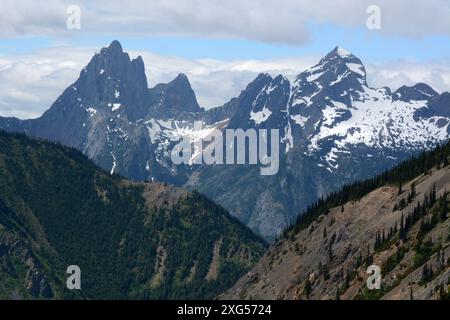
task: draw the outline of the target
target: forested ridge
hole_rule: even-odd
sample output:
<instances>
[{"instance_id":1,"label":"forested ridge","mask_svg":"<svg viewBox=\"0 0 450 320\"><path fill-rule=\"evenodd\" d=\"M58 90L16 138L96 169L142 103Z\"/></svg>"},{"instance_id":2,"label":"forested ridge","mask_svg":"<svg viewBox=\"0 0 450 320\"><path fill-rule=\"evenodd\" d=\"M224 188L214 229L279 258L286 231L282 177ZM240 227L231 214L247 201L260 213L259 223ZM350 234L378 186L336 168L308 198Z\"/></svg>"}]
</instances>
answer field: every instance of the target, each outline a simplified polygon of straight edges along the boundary
<instances>
[{"instance_id":1,"label":"forested ridge","mask_svg":"<svg viewBox=\"0 0 450 320\"><path fill-rule=\"evenodd\" d=\"M430 151L424 152L373 178L347 185L343 189L319 200L300 216L294 225L287 229L247 275L238 280L234 286L222 295L222 299L320 299L333 300L364 299L411 300L450 300L450 161L450 142ZM380 285L377 289L368 285L370 279L375 279L379 276Z\"/></svg>"},{"instance_id":2,"label":"forested ridge","mask_svg":"<svg viewBox=\"0 0 450 320\"><path fill-rule=\"evenodd\" d=\"M179 192L164 185L156 186L168 193L180 193L174 201L161 203L146 199L145 190L157 187L150 184L130 182L117 175L111 175L100 169L78 151L56 144L34 139L21 135L0 132L0 298L127 298L146 299L169 298L212 298L230 286L252 266L262 254L266 246L263 240L233 218L222 208L198 193ZM82 289L78 291L66 290L65 283L67 276L65 268L70 265L78 265L82 272Z\"/></svg>"},{"instance_id":3,"label":"forested ridge","mask_svg":"<svg viewBox=\"0 0 450 320\"><path fill-rule=\"evenodd\" d=\"M450 141L447 144L441 145L430 151L425 151L380 174L368 179L343 186L340 190L320 199L310 206L305 212L301 213L294 224L290 227L286 229L282 236L285 237L291 234L296 233L306 228L321 215L326 213L332 208L341 206L350 201L358 200L372 191L386 185L393 185L398 186L400 193L402 190L402 185L408 181L413 179L422 174L426 173L434 167L445 167L449 164L448 159L450 155Z\"/></svg>"}]
</instances>

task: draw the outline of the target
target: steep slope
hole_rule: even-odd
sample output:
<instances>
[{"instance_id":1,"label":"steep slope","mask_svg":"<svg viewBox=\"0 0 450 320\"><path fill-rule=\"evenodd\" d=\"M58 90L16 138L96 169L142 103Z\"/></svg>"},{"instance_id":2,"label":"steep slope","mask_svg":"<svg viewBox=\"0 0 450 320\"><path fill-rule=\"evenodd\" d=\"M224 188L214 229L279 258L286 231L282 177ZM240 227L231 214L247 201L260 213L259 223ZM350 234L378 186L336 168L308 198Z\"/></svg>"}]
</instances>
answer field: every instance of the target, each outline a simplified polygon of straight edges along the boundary
<instances>
[{"instance_id":1,"label":"steep slope","mask_svg":"<svg viewBox=\"0 0 450 320\"><path fill-rule=\"evenodd\" d=\"M404 86L393 92L388 88L372 88L368 83L365 67L359 58L339 47L331 51L314 66L300 73L292 83L286 77L261 74L238 95L222 106L206 111L199 106L187 77L181 74L169 83L148 88L142 58L131 59L116 40L109 47L101 49L81 72L78 80L65 91L41 118L23 121L12 118L0 118L0 129L41 137L77 148L108 172L118 173L134 180L166 182L200 191L224 207L253 230L271 241L311 203L348 183L373 176L424 150L432 148L450 137L450 94L444 93L440 95L430 87L422 83L409 87ZM278 129L280 133L280 170L275 176L261 176L259 165L194 165L194 156L187 165L174 165L170 156L173 148L182 138L192 142L212 134L215 129ZM203 121L202 130L194 130L194 121Z\"/></svg>"},{"instance_id":2,"label":"steep slope","mask_svg":"<svg viewBox=\"0 0 450 320\"><path fill-rule=\"evenodd\" d=\"M0 297L5 298L139 298L211 298L228 287L260 257L265 247L264 242L220 207L199 194L160 184L149 184L129 181L100 169L79 152L73 149L19 135L0 133ZM82 291L72 292L65 288L66 268L70 265L78 265L82 272Z\"/></svg>"},{"instance_id":3,"label":"steep slope","mask_svg":"<svg viewBox=\"0 0 450 320\"><path fill-rule=\"evenodd\" d=\"M312 206L298 221L296 225L287 230L282 238L272 245L268 252L249 273L238 281L234 287L221 297L227 299L393 299L450 299L450 196L450 168L448 164L450 153L450 143L447 146L413 159L373 179L349 186ZM381 290L369 290L366 285L367 269L371 264L381 267Z\"/></svg>"}]
</instances>

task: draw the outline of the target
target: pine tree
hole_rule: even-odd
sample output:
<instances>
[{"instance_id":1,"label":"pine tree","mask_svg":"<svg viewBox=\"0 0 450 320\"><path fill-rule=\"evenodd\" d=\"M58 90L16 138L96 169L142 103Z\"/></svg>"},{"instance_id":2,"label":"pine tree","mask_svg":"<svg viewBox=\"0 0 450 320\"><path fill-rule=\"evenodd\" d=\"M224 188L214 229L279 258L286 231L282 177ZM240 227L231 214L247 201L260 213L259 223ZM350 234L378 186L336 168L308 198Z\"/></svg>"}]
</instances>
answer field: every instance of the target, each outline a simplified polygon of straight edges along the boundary
<instances>
[{"instance_id":1,"label":"pine tree","mask_svg":"<svg viewBox=\"0 0 450 320\"><path fill-rule=\"evenodd\" d=\"M443 196L440 201L440 219L441 221L445 221L447 218L447 192L445 191Z\"/></svg>"},{"instance_id":2,"label":"pine tree","mask_svg":"<svg viewBox=\"0 0 450 320\"><path fill-rule=\"evenodd\" d=\"M305 282L304 290L303 292L305 296L309 299L312 289L311 281L310 281L309 277L308 277Z\"/></svg>"},{"instance_id":3,"label":"pine tree","mask_svg":"<svg viewBox=\"0 0 450 320\"><path fill-rule=\"evenodd\" d=\"M335 300L340 300L340 291L339 286L337 286L336 291Z\"/></svg>"},{"instance_id":4,"label":"pine tree","mask_svg":"<svg viewBox=\"0 0 450 320\"><path fill-rule=\"evenodd\" d=\"M398 195L402 194L403 190L402 189L402 183L400 180L398 191Z\"/></svg>"},{"instance_id":5,"label":"pine tree","mask_svg":"<svg viewBox=\"0 0 450 320\"><path fill-rule=\"evenodd\" d=\"M346 274L345 281L345 290L347 290L350 286L350 280L351 282L350 275L350 270L348 270Z\"/></svg>"},{"instance_id":6,"label":"pine tree","mask_svg":"<svg viewBox=\"0 0 450 320\"><path fill-rule=\"evenodd\" d=\"M356 259L356 268L359 268L362 264L362 256L360 251Z\"/></svg>"},{"instance_id":7,"label":"pine tree","mask_svg":"<svg viewBox=\"0 0 450 320\"><path fill-rule=\"evenodd\" d=\"M411 187L411 197L414 199L416 195L416 187L415 182L412 182Z\"/></svg>"},{"instance_id":8,"label":"pine tree","mask_svg":"<svg viewBox=\"0 0 450 320\"><path fill-rule=\"evenodd\" d=\"M328 280L329 280L330 276L329 270L327 265L324 265L323 270L323 276L325 281Z\"/></svg>"},{"instance_id":9,"label":"pine tree","mask_svg":"<svg viewBox=\"0 0 450 320\"><path fill-rule=\"evenodd\" d=\"M436 189L436 185L437 184L433 183L432 191L431 193L432 203L433 205L436 201L437 195Z\"/></svg>"},{"instance_id":10,"label":"pine tree","mask_svg":"<svg viewBox=\"0 0 450 320\"><path fill-rule=\"evenodd\" d=\"M330 242L327 249L328 258L330 262L333 260L333 254L332 243Z\"/></svg>"},{"instance_id":11,"label":"pine tree","mask_svg":"<svg viewBox=\"0 0 450 320\"><path fill-rule=\"evenodd\" d=\"M445 258L445 251L443 251L441 257L441 267L444 268L446 264L445 261L446 261Z\"/></svg>"},{"instance_id":12,"label":"pine tree","mask_svg":"<svg viewBox=\"0 0 450 320\"><path fill-rule=\"evenodd\" d=\"M428 267L428 265L429 264L425 263L422 270L421 279L422 282L426 283L432 279L433 277L433 272L432 267Z\"/></svg>"}]
</instances>

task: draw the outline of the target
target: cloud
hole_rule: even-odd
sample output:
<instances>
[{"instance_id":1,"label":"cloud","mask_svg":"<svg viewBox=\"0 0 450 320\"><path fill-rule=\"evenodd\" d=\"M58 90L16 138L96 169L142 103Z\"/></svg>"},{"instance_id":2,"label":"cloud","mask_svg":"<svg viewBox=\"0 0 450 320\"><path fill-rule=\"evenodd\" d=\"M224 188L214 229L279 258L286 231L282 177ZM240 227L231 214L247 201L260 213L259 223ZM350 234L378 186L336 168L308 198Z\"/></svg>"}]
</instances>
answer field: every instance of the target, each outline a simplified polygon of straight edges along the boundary
<instances>
[{"instance_id":1,"label":"cloud","mask_svg":"<svg viewBox=\"0 0 450 320\"><path fill-rule=\"evenodd\" d=\"M89 60L92 51L79 49L72 49L68 50L60 48L44 49L34 55L28 55L0 56L0 115L5 116L15 116L21 118L33 118L41 115L62 92L69 84L75 81L81 69Z\"/></svg>"},{"instance_id":2,"label":"cloud","mask_svg":"<svg viewBox=\"0 0 450 320\"><path fill-rule=\"evenodd\" d=\"M81 69L87 64L92 56L99 49L88 47L75 48L68 46L59 46L38 50L32 54L12 55L0 55L0 115L27 118L37 117L47 110L62 92L67 87L77 79ZM266 60L235 60L189 59L171 56L163 56L147 51L130 52L132 58L142 54L146 67L146 72L150 86L174 79L178 73L182 72L188 75L200 104L207 108L219 106L236 96L261 72L267 72L273 75L283 74L291 79L317 62L322 57L316 56L307 56L299 58L289 58ZM450 91L450 61L433 61L425 62L399 60L388 62L367 64L368 80L369 84L377 87L388 86L395 90L402 85L411 85L418 82L428 83L440 92Z\"/></svg>"},{"instance_id":3,"label":"cloud","mask_svg":"<svg viewBox=\"0 0 450 320\"><path fill-rule=\"evenodd\" d=\"M67 6L78 3L81 8L81 33L86 34L107 33L117 35L165 35L238 38L273 43L296 44L304 44L310 41L313 24L329 24L342 27L365 28L367 17L366 9L370 5L375 4L381 7L382 28L381 33L388 36L395 35L415 38L432 35L450 35L450 2L446 0L377 0L333 0L281 0L275 1L253 0L230 1L216 0L155 0L149 1L127 0L125 6L123 1L113 0L82 1L78 0L38 0L34 1L20 0L2 0L2 10L0 10L0 35L4 37L13 37L18 35L33 36L70 36L78 33L66 29Z\"/></svg>"},{"instance_id":4,"label":"cloud","mask_svg":"<svg viewBox=\"0 0 450 320\"><path fill-rule=\"evenodd\" d=\"M376 87L388 86L393 89L396 89L403 85L413 85L419 82L426 83L431 86L437 91L441 93L450 91L450 61L445 60L439 61L431 61L421 62L410 60L398 60L376 64L369 64L367 67L367 71L369 76L368 81L372 85Z\"/></svg>"},{"instance_id":5,"label":"cloud","mask_svg":"<svg viewBox=\"0 0 450 320\"><path fill-rule=\"evenodd\" d=\"M282 74L293 79L296 75L310 66L319 59L316 57L308 57L286 59L268 60L236 60L228 61L224 60L202 59L188 59L176 57L166 57L147 52L132 52L132 56L142 55L146 66L146 73L151 87L158 83L171 81L180 72L187 74L200 104L206 108L216 107L226 102L233 97L237 96L259 73L267 72L275 76L279 74Z\"/></svg>"}]
</instances>

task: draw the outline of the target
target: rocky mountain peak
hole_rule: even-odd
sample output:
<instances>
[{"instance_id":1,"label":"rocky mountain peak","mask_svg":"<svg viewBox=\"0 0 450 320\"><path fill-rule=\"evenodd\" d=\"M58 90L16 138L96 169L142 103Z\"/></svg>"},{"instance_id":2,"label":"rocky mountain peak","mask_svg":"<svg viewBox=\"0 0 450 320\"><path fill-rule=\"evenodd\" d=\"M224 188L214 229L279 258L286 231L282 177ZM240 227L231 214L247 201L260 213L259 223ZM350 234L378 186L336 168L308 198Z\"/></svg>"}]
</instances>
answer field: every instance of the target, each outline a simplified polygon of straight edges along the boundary
<instances>
[{"instance_id":1,"label":"rocky mountain peak","mask_svg":"<svg viewBox=\"0 0 450 320\"><path fill-rule=\"evenodd\" d=\"M341 47L336 47L323 58L314 66L298 75L294 83L294 97L310 97L315 96L316 98L330 96L332 92L335 94L345 96L349 94L355 99L359 99L360 93L364 91L363 87L367 87L365 68L360 59Z\"/></svg>"},{"instance_id":2,"label":"rocky mountain peak","mask_svg":"<svg viewBox=\"0 0 450 320\"><path fill-rule=\"evenodd\" d=\"M394 92L393 97L394 100L399 100L407 102L412 101L428 100L439 95L435 90L428 85L423 83L418 83L413 86L401 86L398 90Z\"/></svg>"},{"instance_id":3,"label":"rocky mountain peak","mask_svg":"<svg viewBox=\"0 0 450 320\"><path fill-rule=\"evenodd\" d=\"M184 74L180 72L175 79L167 83L160 84L149 90L152 103L156 103L155 111L159 114L165 117L172 117L180 113L197 113L203 110L198 104L195 93L193 90L188 77Z\"/></svg>"},{"instance_id":4,"label":"rocky mountain peak","mask_svg":"<svg viewBox=\"0 0 450 320\"><path fill-rule=\"evenodd\" d=\"M366 73L365 68L361 60L348 51L338 46L321 59L319 63L309 71L314 75L321 73L325 81L330 81L331 84L337 84L340 80L357 78L359 83L366 85Z\"/></svg>"},{"instance_id":5,"label":"rocky mountain peak","mask_svg":"<svg viewBox=\"0 0 450 320\"><path fill-rule=\"evenodd\" d=\"M347 59L353 57L354 57L354 55L345 49L339 46L336 46L333 50L328 53L327 56L338 57L342 59Z\"/></svg>"},{"instance_id":6,"label":"rocky mountain peak","mask_svg":"<svg viewBox=\"0 0 450 320\"><path fill-rule=\"evenodd\" d=\"M79 77L73 85L66 89L52 107L52 109L63 110L86 109L96 110L99 108L109 108L113 111L124 110L130 120L136 120L146 112L148 89L144 63L141 57L134 59L130 59L129 53L124 52L121 45L118 41L113 41L109 46L103 48L93 56L89 63L82 70Z\"/></svg>"},{"instance_id":7,"label":"rocky mountain peak","mask_svg":"<svg viewBox=\"0 0 450 320\"><path fill-rule=\"evenodd\" d=\"M102 49L102 50L106 50L119 52L123 52L122 46L121 45L119 41L115 40L114 39L108 47Z\"/></svg>"},{"instance_id":8,"label":"rocky mountain peak","mask_svg":"<svg viewBox=\"0 0 450 320\"><path fill-rule=\"evenodd\" d=\"M120 43L115 40L107 47L102 48L99 53L96 53L87 66L82 71L80 77L81 78L86 74L94 76L102 76L107 80L118 80L122 81L131 80L131 77L135 76L139 82L138 85L145 85L147 88L147 81L145 75L145 70L143 61L140 56L135 59L130 59L129 53L124 52Z\"/></svg>"},{"instance_id":9,"label":"rocky mountain peak","mask_svg":"<svg viewBox=\"0 0 450 320\"><path fill-rule=\"evenodd\" d=\"M173 84L182 85L186 86L190 86L190 83L188 78L186 74L182 73L179 73L175 79L170 82Z\"/></svg>"}]
</instances>

